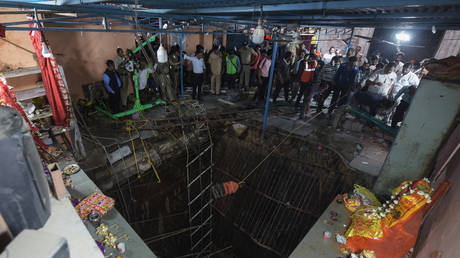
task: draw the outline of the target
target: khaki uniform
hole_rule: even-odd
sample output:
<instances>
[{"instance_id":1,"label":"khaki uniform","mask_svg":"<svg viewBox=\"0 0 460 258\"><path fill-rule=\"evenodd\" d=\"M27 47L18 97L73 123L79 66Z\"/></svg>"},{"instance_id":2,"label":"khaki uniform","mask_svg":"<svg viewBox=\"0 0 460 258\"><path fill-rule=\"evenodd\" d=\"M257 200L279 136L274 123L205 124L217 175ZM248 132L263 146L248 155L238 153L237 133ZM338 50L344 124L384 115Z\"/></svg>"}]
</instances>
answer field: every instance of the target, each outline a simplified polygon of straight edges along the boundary
<instances>
[{"instance_id":1,"label":"khaki uniform","mask_svg":"<svg viewBox=\"0 0 460 258\"><path fill-rule=\"evenodd\" d=\"M158 64L158 76L159 84L161 88L163 95L163 97L168 99L170 102L175 101L176 97L176 92L175 87L172 87L172 81L169 72L169 65L166 63L162 64Z\"/></svg>"},{"instance_id":2,"label":"khaki uniform","mask_svg":"<svg viewBox=\"0 0 460 258\"><path fill-rule=\"evenodd\" d=\"M214 94L220 94L221 85L222 69L222 64L223 60L222 53L214 51L209 55L208 62L210 66L211 76L211 93Z\"/></svg>"},{"instance_id":3,"label":"khaki uniform","mask_svg":"<svg viewBox=\"0 0 460 258\"><path fill-rule=\"evenodd\" d=\"M126 58L122 57L121 57L117 55L114 62L115 63L115 67L120 78L122 85L120 89L120 93L122 105L125 106L127 105L128 90L129 84L129 73L125 68L125 64L127 60Z\"/></svg>"},{"instance_id":4,"label":"khaki uniform","mask_svg":"<svg viewBox=\"0 0 460 258\"><path fill-rule=\"evenodd\" d=\"M251 64L252 55L257 56L257 52L251 48L247 46L244 46L238 50L238 54L239 54L242 67L242 69L240 75L240 87L244 87L243 86L247 89L248 89L250 80L251 69L250 62Z\"/></svg>"},{"instance_id":5,"label":"khaki uniform","mask_svg":"<svg viewBox=\"0 0 460 258\"><path fill-rule=\"evenodd\" d=\"M170 64L170 76L172 88L176 93L180 93L181 89L180 82L180 64L176 64L176 63L180 63L180 57L176 56L178 55L171 54L168 59Z\"/></svg>"}]
</instances>

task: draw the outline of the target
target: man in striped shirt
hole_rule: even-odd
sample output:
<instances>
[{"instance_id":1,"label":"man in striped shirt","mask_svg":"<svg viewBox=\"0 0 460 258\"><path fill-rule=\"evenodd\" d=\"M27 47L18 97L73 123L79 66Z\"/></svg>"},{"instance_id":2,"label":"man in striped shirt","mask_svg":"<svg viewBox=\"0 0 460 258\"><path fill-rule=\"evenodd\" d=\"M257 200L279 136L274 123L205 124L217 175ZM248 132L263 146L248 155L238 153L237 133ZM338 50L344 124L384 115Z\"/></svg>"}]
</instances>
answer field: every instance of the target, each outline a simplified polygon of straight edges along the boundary
<instances>
[{"instance_id":1,"label":"man in striped shirt","mask_svg":"<svg viewBox=\"0 0 460 258\"><path fill-rule=\"evenodd\" d=\"M321 80L324 85L325 85L326 89L319 97L318 100L318 110L320 111L322 110L324 106L324 102L328 97L334 88L335 83L334 79L337 71L342 62L343 58L340 56L334 56L331 61L330 63L324 65L321 75Z\"/></svg>"}]
</instances>

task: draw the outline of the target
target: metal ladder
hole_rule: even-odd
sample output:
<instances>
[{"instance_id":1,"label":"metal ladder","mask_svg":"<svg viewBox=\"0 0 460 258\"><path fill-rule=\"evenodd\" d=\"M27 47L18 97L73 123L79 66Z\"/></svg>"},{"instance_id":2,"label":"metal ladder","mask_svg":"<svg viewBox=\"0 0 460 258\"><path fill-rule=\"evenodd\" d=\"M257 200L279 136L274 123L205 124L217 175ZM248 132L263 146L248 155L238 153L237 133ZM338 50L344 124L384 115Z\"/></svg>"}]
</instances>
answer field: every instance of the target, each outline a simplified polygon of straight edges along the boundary
<instances>
[{"instance_id":1,"label":"metal ladder","mask_svg":"<svg viewBox=\"0 0 460 258\"><path fill-rule=\"evenodd\" d=\"M196 257L203 257L210 249L213 243L212 238L213 225L212 222L212 184L213 160L213 145L211 139L209 139L209 145L203 149L199 149L199 153L190 161L186 164L187 174L188 207L189 211L190 236L191 252L197 254ZM196 123L195 128L198 132L194 136L199 137L199 131L207 131L210 138L209 128L207 122L196 118ZM206 113L204 106L197 103L191 105L191 107L196 116ZM201 146L198 139L198 146Z\"/></svg>"}]
</instances>

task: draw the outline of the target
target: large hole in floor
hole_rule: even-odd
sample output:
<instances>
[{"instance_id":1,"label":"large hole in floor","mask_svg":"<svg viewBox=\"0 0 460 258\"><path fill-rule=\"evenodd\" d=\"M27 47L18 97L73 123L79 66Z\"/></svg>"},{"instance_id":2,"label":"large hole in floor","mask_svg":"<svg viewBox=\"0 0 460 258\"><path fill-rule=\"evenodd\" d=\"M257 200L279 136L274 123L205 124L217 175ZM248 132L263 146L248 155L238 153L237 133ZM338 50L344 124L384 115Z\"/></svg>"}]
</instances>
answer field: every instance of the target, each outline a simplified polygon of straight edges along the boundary
<instances>
[{"instance_id":1,"label":"large hole in floor","mask_svg":"<svg viewBox=\"0 0 460 258\"><path fill-rule=\"evenodd\" d=\"M245 179L236 193L213 201L212 210L212 250L225 250L211 255L215 257L287 257L317 220L321 214L336 195L350 191L355 183L365 186L371 185L374 178L349 168L342 160L341 156L332 149L293 135L286 139L287 132L270 130L265 135L264 140L260 139L260 124L253 121L244 121L248 129L238 136L231 123L222 123L211 126L213 149L213 182L217 184L232 181L240 183ZM161 165L156 167L161 178L160 184L151 168L145 167L141 177L137 177L137 168L131 160L119 161L112 166L116 168L128 165L129 169L122 169L118 175L110 174L106 171L93 174L93 178L106 194L115 198L117 208L156 255L162 257L189 257L191 250L187 179L187 151L189 152L189 161L210 145L206 132L200 132L199 141L189 141L187 149L182 148L184 140L180 136L180 129L176 133L166 130L160 134L171 134L171 139L153 143L145 140L147 150L152 150L151 157L161 156ZM131 142L139 146L137 160L146 160L139 139ZM195 169L197 174L204 169L204 165ZM283 143L273 152L273 146ZM150 133L146 130L140 132L141 135ZM203 195L204 199L209 199L211 195ZM155 131L148 136L155 138ZM207 220L205 215L200 221Z\"/></svg>"}]
</instances>

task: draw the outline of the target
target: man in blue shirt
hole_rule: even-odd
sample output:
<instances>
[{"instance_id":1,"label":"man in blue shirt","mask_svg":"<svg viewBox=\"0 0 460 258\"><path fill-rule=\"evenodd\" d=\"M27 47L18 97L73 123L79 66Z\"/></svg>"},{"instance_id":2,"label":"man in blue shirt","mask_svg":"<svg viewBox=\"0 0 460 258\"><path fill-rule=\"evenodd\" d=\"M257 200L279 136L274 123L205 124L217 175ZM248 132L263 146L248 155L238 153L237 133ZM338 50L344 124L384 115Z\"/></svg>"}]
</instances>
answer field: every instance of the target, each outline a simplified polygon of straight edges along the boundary
<instances>
[{"instance_id":1,"label":"man in blue shirt","mask_svg":"<svg viewBox=\"0 0 460 258\"><path fill-rule=\"evenodd\" d=\"M359 69L357 65L358 60L356 56L351 56L347 63L342 64L337 71L334 78L335 84L333 90L334 91L333 95L329 109L330 114L336 106L340 106L345 104L347 100L349 94L355 81L355 78L357 74Z\"/></svg>"},{"instance_id":2,"label":"man in blue shirt","mask_svg":"<svg viewBox=\"0 0 460 258\"><path fill-rule=\"evenodd\" d=\"M103 75L105 89L107 90L109 97L109 106L112 112L115 113L121 112L120 111L121 100L120 89L122 85L121 81L115 69L115 65L113 60L107 60L106 64L107 68Z\"/></svg>"}]
</instances>

